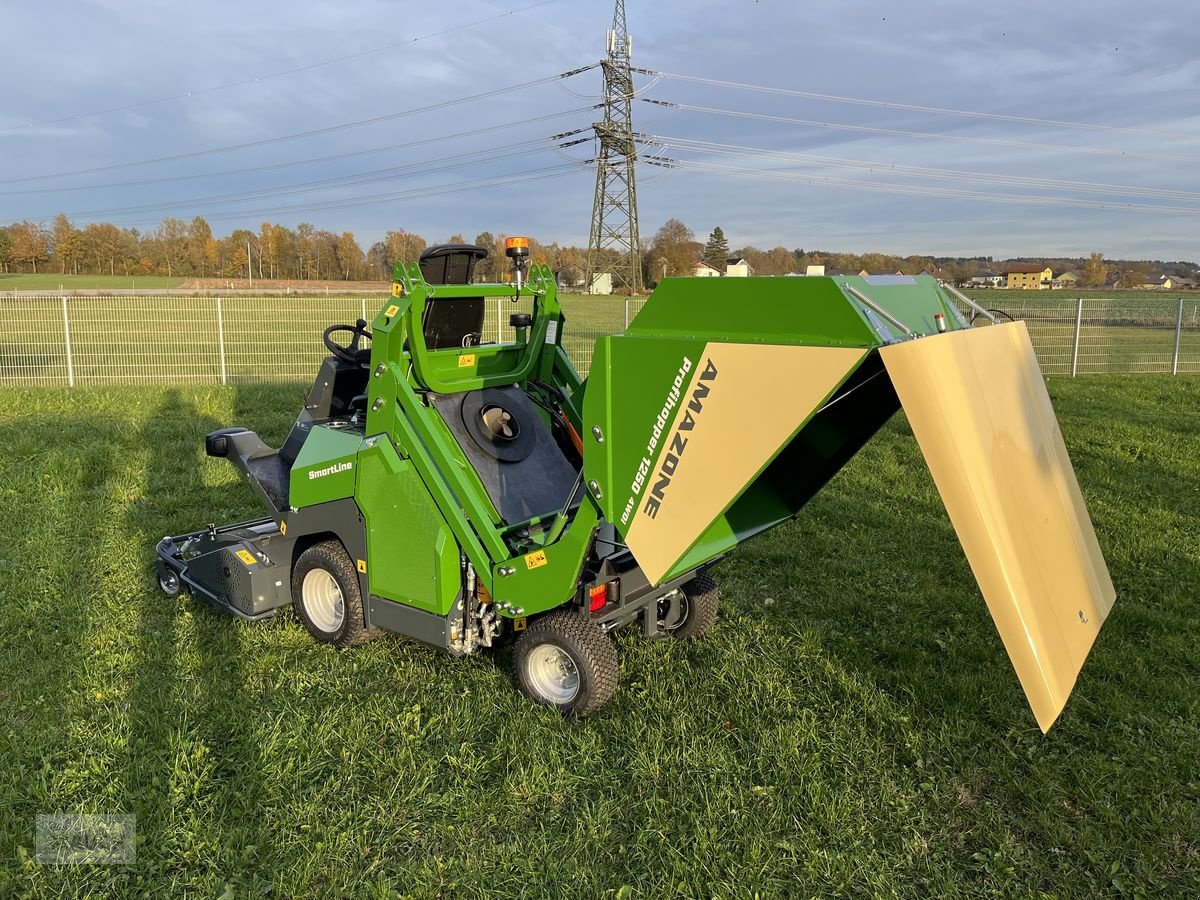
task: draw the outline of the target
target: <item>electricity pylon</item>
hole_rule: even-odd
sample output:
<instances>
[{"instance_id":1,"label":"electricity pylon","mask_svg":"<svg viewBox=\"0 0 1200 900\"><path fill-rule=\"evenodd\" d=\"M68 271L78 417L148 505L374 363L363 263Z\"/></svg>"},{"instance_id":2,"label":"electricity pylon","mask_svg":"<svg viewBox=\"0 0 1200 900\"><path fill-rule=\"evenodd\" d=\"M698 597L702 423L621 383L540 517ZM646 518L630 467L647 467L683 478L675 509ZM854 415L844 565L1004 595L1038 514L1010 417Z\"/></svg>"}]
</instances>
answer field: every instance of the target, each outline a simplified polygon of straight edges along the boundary
<instances>
[{"instance_id":1,"label":"electricity pylon","mask_svg":"<svg viewBox=\"0 0 1200 900\"><path fill-rule=\"evenodd\" d=\"M641 259L635 176L637 149L632 128L631 105L633 93L633 78L631 68L631 39L627 31L624 0L616 0L612 27L607 33L607 53L601 64L604 76L603 120L593 126L600 145L596 160L596 186L589 240L586 284L591 291L596 276L602 272L611 272L614 290L636 294L642 287Z\"/></svg>"}]
</instances>

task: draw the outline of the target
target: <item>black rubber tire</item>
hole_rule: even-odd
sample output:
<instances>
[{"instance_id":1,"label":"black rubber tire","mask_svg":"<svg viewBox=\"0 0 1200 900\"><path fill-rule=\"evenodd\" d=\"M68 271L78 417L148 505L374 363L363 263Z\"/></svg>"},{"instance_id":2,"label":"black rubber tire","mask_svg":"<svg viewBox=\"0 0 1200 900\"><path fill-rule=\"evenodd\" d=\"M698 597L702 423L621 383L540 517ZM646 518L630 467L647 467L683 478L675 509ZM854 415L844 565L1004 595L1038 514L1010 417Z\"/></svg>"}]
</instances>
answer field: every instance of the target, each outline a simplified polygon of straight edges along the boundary
<instances>
[{"instance_id":1,"label":"black rubber tire","mask_svg":"<svg viewBox=\"0 0 1200 900\"><path fill-rule=\"evenodd\" d=\"M717 618L719 605L719 589L715 580L706 573L702 573L680 587L688 606L681 622L668 633L677 640L694 640L702 637L710 631Z\"/></svg>"},{"instance_id":2,"label":"black rubber tire","mask_svg":"<svg viewBox=\"0 0 1200 900\"><path fill-rule=\"evenodd\" d=\"M163 594L169 597L174 597L180 595L183 589L182 582L178 574L172 570L169 570L157 576L157 582L159 587Z\"/></svg>"},{"instance_id":3,"label":"black rubber tire","mask_svg":"<svg viewBox=\"0 0 1200 900\"><path fill-rule=\"evenodd\" d=\"M514 662L517 684L522 693L536 703L551 706L566 716L583 716L598 711L614 697L619 680L618 661L612 640L594 623L583 618L575 610L561 609L550 613L534 621L518 639L514 651ZM579 689L569 701L560 703L540 693L530 678L529 667L532 652L544 644L550 644L569 655L579 676Z\"/></svg>"},{"instance_id":4,"label":"black rubber tire","mask_svg":"<svg viewBox=\"0 0 1200 900\"><path fill-rule=\"evenodd\" d=\"M292 571L291 587L294 613L316 641L343 649L359 646L382 635L383 630L366 628L364 610L355 566L339 541L330 539L307 548L296 561ZM302 587L306 574L317 568L323 569L333 578L342 594L343 614L340 627L333 631L326 631L314 623L306 611L302 597Z\"/></svg>"}]
</instances>

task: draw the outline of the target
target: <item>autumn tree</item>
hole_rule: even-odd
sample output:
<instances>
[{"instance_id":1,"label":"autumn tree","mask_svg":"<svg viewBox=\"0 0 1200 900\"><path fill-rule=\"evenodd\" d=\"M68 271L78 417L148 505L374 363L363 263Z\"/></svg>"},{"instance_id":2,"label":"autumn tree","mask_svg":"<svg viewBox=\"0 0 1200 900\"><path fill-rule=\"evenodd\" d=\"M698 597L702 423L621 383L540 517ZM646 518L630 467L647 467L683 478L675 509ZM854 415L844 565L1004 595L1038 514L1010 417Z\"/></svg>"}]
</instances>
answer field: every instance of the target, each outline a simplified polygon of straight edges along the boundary
<instances>
[{"instance_id":1,"label":"autumn tree","mask_svg":"<svg viewBox=\"0 0 1200 900\"><path fill-rule=\"evenodd\" d=\"M693 231L679 219L671 218L666 221L655 234L646 257L647 273L653 282L668 276L685 276L691 274L697 258L697 245Z\"/></svg>"},{"instance_id":2,"label":"autumn tree","mask_svg":"<svg viewBox=\"0 0 1200 900\"><path fill-rule=\"evenodd\" d=\"M212 273L215 267L210 245L214 238L210 224L201 216L194 217L188 230L187 241L187 258L193 272L198 274L202 277Z\"/></svg>"},{"instance_id":3,"label":"autumn tree","mask_svg":"<svg viewBox=\"0 0 1200 900\"><path fill-rule=\"evenodd\" d=\"M73 274L77 274L82 245L80 232L70 221L65 213L59 213L55 218L52 231L53 235L53 251L55 260L60 269L60 273L65 275L69 271Z\"/></svg>"},{"instance_id":4,"label":"autumn tree","mask_svg":"<svg viewBox=\"0 0 1200 900\"><path fill-rule=\"evenodd\" d=\"M8 273L10 270L11 259L12 239L11 230L7 227L0 227L0 273Z\"/></svg>"},{"instance_id":5,"label":"autumn tree","mask_svg":"<svg viewBox=\"0 0 1200 900\"><path fill-rule=\"evenodd\" d=\"M480 232L475 238L474 244L489 250L489 256L477 262L474 271L475 277L480 280L486 282L494 281L498 263L492 256L496 243L494 235L489 231Z\"/></svg>"},{"instance_id":6,"label":"autumn tree","mask_svg":"<svg viewBox=\"0 0 1200 900\"><path fill-rule=\"evenodd\" d=\"M12 244L10 255L14 265L31 267L34 274L38 273L38 264L46 262L49 258L50 235L36 223L25 220L11 226Z\"/></svg>"},{"instance_id":7,"label":"autumn tree","mask_svg":"<svg viewBox=\"0 0 1200 900\"><path fill-rule=\"evenodd\" d=\"M336 250L338 266L344 280L352 280L360 275L364 259L364 254L352 232L346 231L337 239Z\"/></svg>"},{"instance_id":8,"label":"autumn tree","mask_svg":"<svg viewBox=\"0 0 1200 900\"><path fill-rule=\"evenodd\" d=\"M728 242L722 229L717 225L710 234L704 249L702 258L707 263L721 272L725 271L726 262L729 256L729 249Z\"/></svg>"},{"instance_id":9,"label":"autumn tree","mask_svg":"<svg viewBox=\"0 0 1200 900\"><path fill-rule=\"evenodd\" d=\"M1107 276L1107 269L1105 265L1103 253L1092 252L1083 267L1083 279L1085 286L1092 288L1103 287Z\"/></svg>"}]
</instances>

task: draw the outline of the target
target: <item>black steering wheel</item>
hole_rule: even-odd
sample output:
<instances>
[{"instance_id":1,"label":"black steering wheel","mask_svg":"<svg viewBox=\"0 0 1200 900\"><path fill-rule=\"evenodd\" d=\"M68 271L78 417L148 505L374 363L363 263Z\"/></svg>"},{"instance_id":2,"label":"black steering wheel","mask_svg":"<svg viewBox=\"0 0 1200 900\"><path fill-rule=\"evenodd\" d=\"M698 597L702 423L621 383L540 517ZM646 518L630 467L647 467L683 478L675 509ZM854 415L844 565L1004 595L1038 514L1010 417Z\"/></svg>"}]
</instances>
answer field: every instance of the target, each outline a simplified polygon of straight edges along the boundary
<instances>
[{"instance_id":1,"label":"black steering wheel","mask_svg":"<svg viewBox=\"0 0 1200 900\"><path fill-rule=\"evenodd\" d=\"M323 333L323 344L335 358L351 364L369 364L369 352L367 348L360 349L359 345L362 337L372 338L371 333L367 329L368 322L360 317L354 325L342 324L335 324L327 327ZM349 332L353 335L349 345L342 345L336 342L332 336L339 332ZM367 354L364 360L363 354Z\"/></svg>"}]
</instances>

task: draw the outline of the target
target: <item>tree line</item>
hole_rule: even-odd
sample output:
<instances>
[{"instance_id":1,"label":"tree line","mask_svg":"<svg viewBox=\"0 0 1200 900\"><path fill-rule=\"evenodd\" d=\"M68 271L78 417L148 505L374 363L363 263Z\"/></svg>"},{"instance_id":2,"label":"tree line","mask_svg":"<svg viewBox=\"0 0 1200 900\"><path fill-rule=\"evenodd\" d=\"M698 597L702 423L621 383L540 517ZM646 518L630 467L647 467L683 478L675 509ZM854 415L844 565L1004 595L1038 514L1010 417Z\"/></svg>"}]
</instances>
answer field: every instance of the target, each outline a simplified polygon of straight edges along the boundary
<instances>
[{"instance_id":1,"label":"tree line","mask_svg":"<svg viewBox=\"0 0 1200 900\"><path fill-rule=\"evenodd\" d=\"M27 220L0 227L0 273L35 273L212 278L246 278L284 280L388 281L394 262L415 260L430 243L421 235L401 228L392 230L364 251L352 231L334 233L303 222L294 228L263 221L258 230L240 229L218 238L202 215L189 220L167 217L155 228L144 232L103 222L76 227L65 214L58 214L50 227ZM746 245L734 251L719 225L703 243L683 221L671 217L643 248L643 280L650 287L665 277L691 275L701 259L724 273L727 259L744 258L756 275L783 275L805 272L809 266L824 266L826 272L917 274L925 270L948 281L965 284L974 274L1003 273L1005 262L986 257L956 258L875 253L849 253L778 246L768 250ZM1088 258L1037 259L1058 273L1072 268L1080 272L1083 286L1099 287L1119 276L1123 283L1136 283L1144 273L1158 272L1195 277L1197 266L1187 262L1105 260L1102 254L1094 253ZM564 287L582 286L587 264L586 248L530 239L532 261L552 266ZM510 269L504 255L505 234L483 231L472 242L490 250L489 257L476 266L476 277L489 281L505 280ZM447 237L446 243L466 243L462 234ZM605 259L600 259L596 269L605 270Z\"/></svg>"},{"instance_id":2,"label":"tree line","mask_svg":"<svg viewBox=\"0 0 1200 900\"><path fill-rule=\"evenodd\" d=\"M245 278L287 280L335 280L358 281L389 280L394 262L415 260L429 244L422 235L402 229L391 230L365 252L352 231L334 233L303 222L294 228L263 221L258 230L236 229L226 237L217 237L204 217L197 216L189 221L168 216L155 228L146 232L102 222L76 227L65 214L58 214L50 228L27 220L0 227L0 273L50 273L62 275L107 275L206 278ZM533 261L579 272L574 283L582 281L586 249L530 240ZM477 274L490 280L502 278L509 268L504 253L505 235L485 231L477 235L474 242L489 249L491 255L477 267ZM465 243L462 234L450 235L446 243Z\"/></svg>"}]
</instances>

